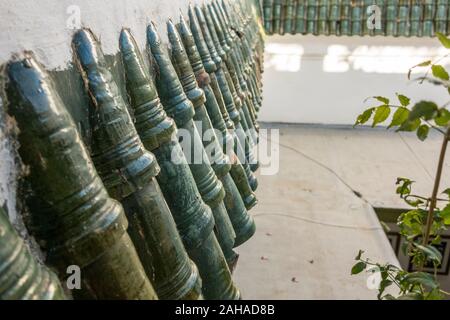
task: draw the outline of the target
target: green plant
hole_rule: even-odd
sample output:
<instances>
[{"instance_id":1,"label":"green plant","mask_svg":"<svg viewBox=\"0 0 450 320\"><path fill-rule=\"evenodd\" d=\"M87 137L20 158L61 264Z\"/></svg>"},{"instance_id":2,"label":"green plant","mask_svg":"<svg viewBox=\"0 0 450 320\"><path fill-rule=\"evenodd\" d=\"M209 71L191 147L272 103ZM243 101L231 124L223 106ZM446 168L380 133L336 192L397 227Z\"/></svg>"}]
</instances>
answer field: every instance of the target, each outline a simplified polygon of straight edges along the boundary
<instances>
[{"instance_id":1,"label":"green plant","mask_svg":"<svg viewBox=\"0 0 450 320\"><path fill-rule=\"evenodd\" d=\"M351 270L351 274L358 274L365 270L372 272L380 272L381 279L378 291L378 299L441 299L450 294L440 289L440 285L437 279L437 268L441 265L442 256L435 246L441 242L441 234L450 224L450 188L445 189L439 193L443 166L447 147L450 136L450 112L445 105L439 106L431 101L422 101L412 104L411 99L397 92L397 102L393 103L388 98L380 96L371 97L381 105L369 108L357 117L355 125L362 125L372 119L372 127L385 122L392 115L390 123L387 128L396 128L396 131L405 131L416 132L417 137L423 142L427 137L431 129L442 134L442 143L439 154L439 159L432 192L429 197L418 195L412 192L413 181L407 178L398 178L396 182L397 187L396 192L412 209L400 215L397 223L400 228L400 233L406 240L403 250L410 258L413 265L419 271L415 272L407 272L394 265L375 263L361 257L364 252L360 251L356 257L357 262ZM438 64L447 55L434 61L428 60L411 68L408 74L408 80L414 68L426 68L425 74L417 79L421 82L427 81L442 86L450 93L450 79L449 74L442 65ZM445 48L450 49L450 40L438 32L437 37ZM386 288L397 285L399 292L397 297L385 293ZM423 271L425 266L433 267L434 275Z\"/></svg>"}]
</instances>

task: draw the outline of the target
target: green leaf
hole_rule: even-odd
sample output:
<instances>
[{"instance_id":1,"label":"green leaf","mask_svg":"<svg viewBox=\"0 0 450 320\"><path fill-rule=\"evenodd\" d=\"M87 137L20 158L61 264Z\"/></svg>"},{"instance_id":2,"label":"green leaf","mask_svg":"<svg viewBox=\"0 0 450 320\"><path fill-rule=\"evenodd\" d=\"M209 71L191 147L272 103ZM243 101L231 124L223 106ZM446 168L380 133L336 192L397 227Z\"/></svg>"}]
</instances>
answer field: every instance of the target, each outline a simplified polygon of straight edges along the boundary
<instances>
[{"instance_id":1,"label":"green leaf","mask_svg":"<svg viewBox=\"0 0 450 320\"><path fill-rule=\"evenodd\" d=\"M359 124L363 124L367 122L370 118L371 117L373 112L376 109L374 108L370 108L366 110L363 113L358 116L356 121L354 125L355 126Z\"/></svg>"},{"instance_id":2,"label":"green leaf","mask_svg":"<svg viewBox=\"0 0 450 320\"><path fill-rule=\"evenodd\" d=\"M425 61L414 66L409 69L408 73L407 78L410 79L410 76L413 69L418 67L422 67L429 66L431 64L431 60L426 60L428 61Z\"/></svg>"},{"instance_id":3,"label":"green leaf","mask_svg":"<svg viewBox=\"0 0 450 320\"><path fill-rule=\"evenodd\" d=\"M443 66L439 65L433 65L432 68L432 74L437 78L444 80L449 80L449 78L450 78L448 73Z\"/></svg>"},{"instance_id":4,"label":"green leaf","mask_svg":"<svg viewBox=\"0 0 450 320\"><path fill-rule=\"evenodd\" d=\"M410 98L406 97L405 95L399 94L397 92L397 96L399 101L401 105L405 107L409 105L410 103Z\"/></svg>"},{"instance_id":5,"label":"green leaf","mask_svg":"<svg viewBox=\"0 0 450 320\"><path fill-rule=\"evenodd\" d=\"M423 225L428 213L428 211L421 209L415 209L401 214L398 219L397 224L400 228L400 234L410 239L414 238L417 236L422 234ZM409 247L408 243L406 243L402 247L403 250Z\"/></svg>"},{"instance_id":6,"label":"green leaf","mask_svg":"<svg viewBox=\"0 0 450 320\"><path fill-rule=\"evenodd\" d=\"M410 112L407 108L403 107L401 107L397 109L393 116L391 124L387 127L390 128L394 126L399 126L403 124L408 118Z\"/></svg>"},{"instance_id":7,"label":"green leaf","mask_svg":"<svg viewBox=\"0 0 450 320\"><path fill-rule=\"evenodd\" d=\"M411 198L406 198L404 199L406 203L413 207L419 207L422 203L423 205L424 201L418 198L411 197L416 200L409 199Z\"/></svg>"},{"instance_id":8,"label":"green leaf","mask_svg":"<svg viewBox=\"0 0 450 320\"><path fill-rule=\"evenodd\" d=\"M422 295L418 293L414 292L415 293L409 293L402 295L398 296L397 299L398 300L423 300L423 295Z\"/></svg>"},{"instance_id":9,"label":"green leaf","mask_svg":"<svg viewBox=\"0 0 450 320\"><path fill-rule=\"evenodd\" d=\"M450 225L450 204L449 204L445 207L439 213L440 216L443 220L445 225Z\"/></svg>"},{"instance_id":10,"label":"green leaf","mask_svg":"<svg viewBox=\"0 0 450 320\"><path fill-rule=\"evenodd\" d=\"M446 48L450 48L450 39L449 39L443 34L439 32L436 32L436 35L439 40L444 47Z\"/></svg>"},{"instance_id":11,"label":"green leaf","mask_svg":"<svg viewBox=\"0 0 450 320\"><path fill-rule=\"evenodd\" d=\"M388 98L381 96L374 96L373 98L387 105L388 105L390 100Z\"/></svg>"},{"instance_id":12,"label":"green leaf","mask_svg":"<svg viewBox=\"0 0 450 320\"><path fill-rule=\"evenodd\" d=\"M360 260L362 255L364 252L363 250L359 250L359 251L356 257L355 256L355 260Z\"/></svg>"},{"instance_id":13,"label":"green leaf","mask_svg":"<svg viewBox=\"0 0 450 320\"><path fill-rule=\"evenodd\" d=\"M426 248L432 252L433 252L433 254L429 256L429 259L439 264L442 262L442 255L440 251L433 245L427 245Z\"/></svg>"},{"instance_id":14,"label":"green leaf","mask_svg":"<svg viewBox=\"0 0 450 320\"><path fill-rule=\"evenodd\" d=\"M431 242L431 244L438 245L440 245L442 241L442 239L440 235L437 235Z\"/></svg>"},{"instance_id":15,"label":"green leaf","mask_svg":"<svg viewBox=\"0 0 450 320\"><path fill-rule=\"evenodd\" d=\"M438 109L438 107L434 102L428 101L420 101L414 105L409 115L409 120L413 121L420 118L424 118L425 120L429 120L433 118L437 113Z\"/></svg>"},{"instance_id":16,"label":"green leaf","mask_svg":"<svg viewBox=\"0 0 450 320\"><path fill-rule=\"evenodd\" d=\"M362 261L361 261L357 263L352 267L351 274L354 275L361 273L366 267L366 263Z\"/></svg>"},{"instance_id":17,"label":"green leaf","mask_svg":"<svg viewBox=\"0 0 450 320\"><path fill-rule=\"evenodd\" d=\"M427 259L440 264L442 259L442 255L441 254L434 246L430 245L424 246L419 244L415 244L415 247L424 254L427 258Z\"/></svg>"},{"instance_id":18,"label":"green leaf","mask_svg":"<svg viewBox=\"0 0 450 320\"><path fill-rule=\"evenodd\" d=\"M446 126L450 120L450 110L449 112L446 108L442 108L438 110L438 114L435 118L434 120L437 126Z\"/></svg>"},{"instance_id":19,"label":"green leaf","mask_svg":"<svg viewBox=\"0 0 450 320\"><path fill-rule=\"evenodd\" d=\"M432 61L428 60L426 61L425 61L415 66L419 67L423 67L428 66L432 63L430 62Z\"/></svg>"},{"instance_id":20,"label":"green leaf","mask_svg":"<svg viewBox=\"0 0 450 320\"><path fill-rule=\"evenodd\" d=\"M446 194L450 199L450 188L446 188L443 192L442 190L442 194Z\"/></svg>"},{"instance_id":21,"label":"green leaf","mask_svg":"<svg viewBox=\"0 0 450 320\"><path fill-rule=\"evenodd\" d=\"M415 272L405 275L403 281L415 285L422 285L426 287L431 288L433 289L438 287L439 285L431 274L424 272Z\"/></svg>"},{"instance_id":22,"label":"green leaf","mask_svg":"<svg viewBox=\"0 0 450 320\"><path fill-rule=\"evenodd\" d=\"M403 178L399 177L398 179L397 177L396 185L399 185L396 190L396 193L402 195L400 196L404 196L410 194L411 190L411 185L416 181L413 181L407 178Z\"/></svg>"},{"instance_id":23,"label":"green leaf","mask_svg":"<svg viewBox=\"0 0 450 320\"><path fill-rule=\"evenodd\" d=\"M425 300L443 300L445 297L441 292L439 288L434 288L427 296L426 294Z\"/></svg>"},{"instance_id":24,"label":"green leaf","mask_svg":"<svg viewBox=\"0 0 450 320\"><path fill-rule=\"evenodd\" d=\"M374 126L375 128L376 124L383 122L389 117L390 111L390 107L386 105L382 105L382 106L377 107L374 117L372 125L373 128Z\"/></svg>"},{"instance_id":25,"label":"green leaf","mask_svg":"<svg viewBox=\"0 0 450 320\"><path fill-rule=\"evenodd\" d=\"M420 126L417 131L417 137L422 141L424 141L428 136L429 130L429 126L428 126L424 124Z\"/></svg>"},{"instance_id":26,"label":"green leaf","mask_svg":"<svg viewBox=\"0 0 450 320\"><path fill-rule=\"evenodd\" d=\"M397 130L398 131L409 131L411 132L417 130L421 123L420 119L416 119L412 121L410 120L405 121Z\"/></svg>"},{"instance_id":27,"label":"green leaf","mask_svg":"<svg viewBox=\"0 0 450 320\"><path fill-rule=\"evenodd\" d=\"M381 299L382 294L384 293L385 289L391 285L392 285L393 282L392 281L388 279L385 279L380 282L378 297L378 299Z\"/></svg>"}]
</instances>

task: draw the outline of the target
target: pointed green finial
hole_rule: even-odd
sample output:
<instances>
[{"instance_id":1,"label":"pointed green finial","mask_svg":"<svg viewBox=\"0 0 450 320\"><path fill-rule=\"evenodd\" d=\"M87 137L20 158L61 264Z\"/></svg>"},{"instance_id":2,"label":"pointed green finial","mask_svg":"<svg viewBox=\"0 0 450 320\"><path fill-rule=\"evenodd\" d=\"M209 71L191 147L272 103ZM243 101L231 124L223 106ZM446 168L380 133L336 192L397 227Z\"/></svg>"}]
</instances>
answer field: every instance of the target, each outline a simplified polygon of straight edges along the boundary
<instances>
[{"instance_id":1,"label":"pointed green finial","mask_svg":"<svg viewBox=\"0 0 450 320\"><path fill-rule=\"evenodd\" d=\"M109 70L104 56L98 43L89 31L81 31L75 38L77 56L82 70L86 76L84 80L89 92L94 107L90 108L91 116L92 139L91 144L91 155L101 178L112 197L119 200L133 193L141 183L145 183L159 173L159 167L153 155L145 150L143 148L127 109L127 107ZM131 160L139 159L141 165L138 176L133 169L137 165ZM123 171L124 175L131 174L127 179L123 179L116 173L119 169Z\"/></svg>"},{"instance_id":2,"label":"pointed green finial","mask_svg":"<svg viewBox=\"0 0 450 320\"><path fill-rule=\"evenodd\" d=\"M182 127L187 122L193 118L194 110L192 103L187 98L183 90L182 85L179 80L176 72L167 54L163 50L160 38L154 23L152 22L147 28L147 40L151 55L149 59L154 60L153 65L156 74L155 81L161 101L168 115L174 119L178 127Z\"/></svg>"},{"instance_id":3,"label":"pointed green finial","mask_svg":"<svg viewBox=\"0 0 450 320\"><path fill-rule=\"evenodd\" d=\"M217 20L217 24L220 28L223 35L223 39L222 42L226 43L230 48L237 43L233 42L236 38L236 34L231 34L230 29L225 18L219 8L218 2L214 1L210 2L207 6L209 10L212 15L215 15L215 19Z\"/></svg>"},{"instance_id":4,"label":"pointed green finial","mask_svg":"<svg viewBox=\"0 0 450 320\"><path fill-rule=\"evenodd\" d=\"M229 53L231 48L230 47L227 40L226 35L213 9L210 4L204 4L202 9L204 14L207 22L210 28L211 32L216 34L218 42L222 48L226 55ZM207 21L210 20L210 22Z\"/></svg>"},{"instance_id":5,"label":"pointed green finial","mask_svg":"<svg viewBox=\"0 0 450 320\"><path fill-rule=\"evenodd\" d=\"M191 169L196 180L204 200L211 208L216 221L216 227L221 231L216 233L228 263L232 267L236 262L236 254L232 251L235 241L236 234L233 229L232 221L236 221L235 217L229 217L223 202L226 193L217 193L213 199L210 195L211 187L215 184L225 191L221 183L216 179L206 183L205 178L214 173L218 178L222 178L228 174L231 168L228 157L223 154L221 145L219 143L217 138L214 133L209 140L194 140L193 143L203 144L205 150L216 150L208 156L212 164L206 163L191 165ZM204 93L197 85L193 71L189 64L189 58L184 48L180 38L172 23L169 20L168 27L169 39L172 46L172 55L175 65L188 64L189 66L181 66L177 68L179 77L185 83L184 87L187 94L195 106L195 113L194 120L198 123L202 124L199 131L203 137L211 133L213 129L212 124L204 104L206 101ZM190 50L197 51L195 45ZM239 216L237 221L241 222L241 216ZM203 187L209 185L208 189ZM241 231L242 227L237 230ZM203 67L201 68L205 74Z\"/></svg>"},{"instance_id":6,"label":"pointed green finial","mask_svg":"<svg viewBox=\"0 0 450 320\"><path fill-rule=\"evenodd\" d=\"M198 21L197 17L194 12L192 5L189 5L188 16L189 14L189 25L192 32L193 37L204 66L205 70L209 73L214 72L218 69L212 58L202 30ZM183 24L180 28L184 28ZM193 64L194 70L195 72L195 68ZM185 19L180 19L183 20Z\"/></svg>"},{"instance_id":7,"label":"pointed green finial","mask_svg":"<svg viewBox=\"0 0 450 320\"><path fill-rule=\"evenodd\" d=\"M240 164L233 164L232 170L229 165L226 172L217 165L222 157L227 158L226 164L230 160L222 153L220 145L216 145L216 150L219 150L211 161L214 170L223 183L227 194L232 194L233 201L227 198L226 207L231 218L233 216L232 222L239 221L242 215L246 215L245 210L242 206L243 201L246 208L251 208L258 202L247 181L244 170ZM227 131L222 115L213 91L209 83L200 81L199 84L204 91L207 98L205 105L207 113L204 112L201 107L196 109L196 114L195 119L203 123L202 127L206 128L207 130L212 129L208 118L210 118L212 126L217 129L222 133L222 142L226 148L229 142L233 143L233 139ZM193 38L188 29L186 31L187 23L183 28L183 21L181 21L179 27L186 50L189 56L199 56ZM236 184L242 195L242 201L240 194L235 192L237 189L232 187L232 183L226 182L228 178L225 173L231 170L234 176ZM235 227L239 232L239 241L248 236L249 232L238 225ZM206 73L202 65L198 71L198 78L204 79L202 75ZM205 149L211 149L210 144L219 142L216 136L211 143L204 143ZM197 58L192 63L196 64L201 59ZM238 215L238 219L234 218Z\"/></svg>"},{"instance_id":8,"label":"pointed green finial","mask_svg":"<svg viewBox=\"0 0 450 320\"><path fill-rule=\"evenodd\" d=\"M157 296L146 276L132 243L126 231L128 224L121 205L109 196L95 169L73 121L57 92L48 73L29 55L26 59L10 64L7 70L9 79L7 91L10 104L9 110L15 118L20 130L19 141L21 146L19 151L23 162L30 168L30 173L26 178L34 192L27 201L30 209L29 229L43 249L47 252L46 261L62 274L66 274L68 266L80 265L82 285L80 290L73 290L73 296L86 299L153 299ZM89 35L83 30L75 35L74 49L84 51L89 44L83 45ZM108 270L108 276L101 276L94 270ZM45 167L41 160L45 158Z\"/></svg>"},{"instance_id":9,"label":"pointed green finial","mask_svg":"<svg viewBox=\"0 0 450 320\"><path fill-rule=\"evenodd\" d=\"M45 266L37 262L19 235L10 222L6 213L0 206L0 300L65 300L66 298L60 282L57 276Z\"/></svg>"},{"instance_id":10,"label":"pointed green finial","mask_svg":"<svg viewBox=\"0 0 450 320\"><path fill-rule=\"evenodd\" d=\"M209 84L210 82L209 76L206 71L199 51L196 45L194 37L192 32L182 14L180 14L180 18L178 26L179 34L182 40L184 47L189 58L190 63L195 74L199 85L201 88L204 85ZM204 41L200 41L205 45Z\"/></svg>"},{"instance_id":11,"label":"pointed green finial","mask_svg":"<svg viewBox=\"0 0 450 320\"><path fill-rule=\"evenodd\" d=\"M172 21L170 19L167 23L168 36L170 44L170 51L173 64L187 97L193 104L195 108L204 104L206 100L204 93L198 86L195 75L190 62L189 58L178 33Z\"/></svg>"},{"instance_id":12,"label":"pointed green finial","mask_svg":"<svg viewBox=\"0 0 450 320\"><path fill-rule=\"evenodd\" d=\"M223 50L223 56L221 56L225 64L224 72L229 84L229 89L233 97L235 107L240 108L242 104L243 93L242 92L239 83L238 75L236 71L236 63L234 57L234 53L228 49L228 54ZM206 20L209 29L213 37L216 47L221 46L219 38L223 40L223 36L219 37L218 33L221 31L220 26L215 15L214 16L206 5L203 9L204 16ZM229 110L230 115L231 117L231 113Z\"/></svg>"},{"instance_id":13,"label":"pointed green finial","mask_svg":"<svg viewBox=\"0 0 450 320\"><path fill-rule=\"evenodd\" d=\"M226 55L227 54L228 54L231 48L230 47L227 40L226 35L219 20L216 15L212 6L210 2L209 4L204 4L203 6L203 10L205 14L206 19L211 19L212 23L211 25L214 27L220 44Z\"/></svg>"},{"instance_id":14,"label":"pointed green finial","mask_svg":"<svg viewBox=\"0 0 450 320\"><path fill-rule=\"evenodd\" d=\"M151 151L164 143L169 141L176 130L175 123L172 119L168 117L159 99L158 93L145 65L143 58L135 41L129 30L124 29L120 36L120 47L126 75L126 82L130 103L134 111L133 113L135 121L134 124L138 132L139 132L147 150Z\"/></svg>"},{"instance_id":15,"label":"pointed green finial","mask_svg":"<svg viewBox=\"0 0 450 320\"><path fill-rule=\"evenodd\" d=\"M165 299L197 299L201 297L201 281L197 269L188 257L183 245L174 220L156 181L153 179L142 185L133 195L123 200L124 207L130 218L130 234L135 241L137 249L149 277L153 282L160 298ZM119 42L126 75L128 93L138 128L146 146L157 148L162 144L169 142L175 130L173 121L169 120L163 110L153 84L145 68L143 60L135 41L129 30L124 29L121 33ZM136 163L145 164L137 158L132 161L136 169L140 166ZM139 182L131 176L127 180L139 186ZM154 142L159 137L164 138L159 141ZM160 243L167 243L162 247ZM123 170L121 172L131 172Z\"/></svg>"},{"instance_id":16,"label":"pointed green finial","mask_svg":"<svg viewBox=\"0 0 450 320\"><path fill-rule=\"evenodd\" d=\"M210 32L203 13L201 9L197 5L193 10L191 5L189 13L191 28L193 28L195 20L198 24L212 59L216 65L217 69L221 67L222 60L221 56L217 50L214 42L212 36L211 32ZM195 10L195 15L194 13ZM195 37L195 32L194 35ZM197 37L196 40L197 42Z\"/></svg>"},{"instance_id":17,"label":"pointed green finial","mask_svg":"<svg viewBox=\"0 0 450 320\"><path fill-rule=\"evenodd\" d=\"M221 65L222 60L217 53L211 39L208 29L205 24L201 27L196 15L192 6L190 6L189 9L190 27L194 37L195 43L202 58L203 64L211 79L211 86L218 104L227 128L232 129L234 128L234 124L231 120L226 109L223 94L221 90L215 73L220 73ZM217 66L212 59L212 54L210 54L209 46L214 51L217 64ZM208 47L206 40L207 36L210 44Z\"/></svg>"},{"instance_id":18,"label":"pointed green finial","mask_svg":"<svg viewBox=\"0 0 450 320\"><path fill-rule=\"evenodd\" d=\"M161 166L162 170L158 178L159 182L173 214L185 246L191 258L198 266L203 282L203 293L206 299L239 299L240 295L239 290L234 286L226 261L216 237L213 232L214 220L210 207L205 204L207 198L210 204L218 202L217 195L222 195L222 184L216 184L214 172L205 172L203 165L188 164L185 154L177 138L175 133L169 141L164 143L159 147L153 150ZM184 106L189 102L191 109L194 110L192 103L188 100L184 92L180 93L183 89L176 72L169 59L167 53L162 50L158 34L154 25L149 25L147 32L149 45L154 66L158 91L166 96L166 100L173 105ZM181 128L187 130L192 138L200 139L191 117L185 121L178 121ZM200 146L203 150L202 143L196 141L189 146L194 148L194 155ZM170 100L170 90L174 90L177 101ZM171 32L177 31L169 25ZM177 40L172 33L172 41ZM140 135L145 135L147 131L142 131Z\"/></svg>"},{"instance_id":19,"label":"pointed green finial","mask_svg":"<svg viewBox=\"0 0 450 320\"><path fill-rule=\"evenodd\" d=\"M202 24L202 20L205 21L207 27L212 38L212 42L214 45L218 53L222 59L222 60L226 60L227 56L227 51L224 50L227 49L229 50L229 47L225 48L223 48L215 26L209 13L209 9L208 11L205 5L201 8L202 7L196 6L196 12L200 23ZM202 15L199 15L199 12L202 12Z\"/></svg>"}]
</instances>

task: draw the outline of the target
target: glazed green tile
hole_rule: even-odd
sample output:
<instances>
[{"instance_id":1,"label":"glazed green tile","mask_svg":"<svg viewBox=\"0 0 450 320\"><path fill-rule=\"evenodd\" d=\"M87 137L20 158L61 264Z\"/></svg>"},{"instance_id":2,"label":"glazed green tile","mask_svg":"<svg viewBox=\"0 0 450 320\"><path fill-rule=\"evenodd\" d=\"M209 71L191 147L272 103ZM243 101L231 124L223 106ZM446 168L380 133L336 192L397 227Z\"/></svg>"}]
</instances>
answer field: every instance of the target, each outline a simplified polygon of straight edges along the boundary
<instances>
[{"instance_id":1,"label":"glazed green tile","mask_svg":"<svg viewBox=\"0 0 450 320\"><path fill-rule=\"evenodd\" d=\"M363 2L360 0L355 0L357 1L352 1L351 12L351 32L353 36L362 36L363 34L363 17L364 19L363 10Z\"/></svg>"},{"instance_id":2,"label":"glazed green tile","mask_svg":"<svg viewBox=\"0 0 450 320\"><path fill-rule=\"evenodd\" d=\"M351 35L351 0L341 0L340 17L341 15L340 30L340 35Z\"/></svg>"},{"instance_id":3,"label":"glazed green tile","mask_svg":"<svg viewBox=\"0 0 450 320\"><path fill-rule=\"evenodd\" d=\"M410 32L411 36L421 37L423 33L422 20L423 15L423 11L422 0L413 0L411 6L411 12L410 17L411 25Z\"/></svg>"},{"instance_id":4,"label":"glazed green tile","mask_svg":"<svg viewBox=\"0 0 450 320\"><path fill-rule=\"evenodd\" d=\"M434 36L435 31L434 28L434 22L436 11L436 0L423 0L423 36L430 37L430 36Z\"/></svg>"},{"instance_id":5,"label":"glazed green tile","mask_svg":"<svg viewBox=\"0 0 450 320\"><path fill-rule=\"evenodd\" d=\"M318 17L317 30L318 34L325 35L329 35L330 33L328 21L329 21L329 16L330 4L328 0L319 0L318 7Z\"/></svg>"},{"instance_id":6,"label":"glazed green tile","mask_svg":"<svg viewBox=\"0 0 450 320\"><path fill-rule=\"evenodd\" d=\"M264 16L264 27L267 34L269 35L273 34L273 0L264 0L263 4Z\"/></svg>"},{"instance_id":7,"label":"glazed green tile","mask_svg":"<svg viewBox=\"0 0 450 320\"><path fill-rule=\"evenodd\" d=\"M410 30L411 23L410 22L410 1L408 0L399 0L398 16L397 23L397 32L398 36L402 36L409 37L411 33Z\"/></svg>"},{"instance_id":8,"label":"glazed green tile","mask_svg":"<svg viewBox=\"0 0 450 320\"><path fill-rule=\"evenodd\" d=\"M280 30L282 26L281 22L282 6L282 0L274 0L273 7L273 33L275 33L280 34Z\"/></svg>"},{"instance_id":9,"label":"glazed green tile","mask_svg":"<svg viewBox=\"0 0 450 320\"><path fill-rule=\"evenodd\" d=\"M308 0L307 3L306 25L306 27L307 33L315 35L319 34L318 33L318 25L317 27L318 21L318 8L319 0Z\"/></svg>"},{"instance_id":10,"label":"glazed green tile","mask_svg":"<svg viewBox=\"0 0 450 320\"><path fill-rule=\"evenodd\" d=\"M447 23L448 9L449 1L447 0L437 0L437 5L435 19L435 28L436 32L439 32L443 34L447 34Z\"/></svg>"}]
</instances>

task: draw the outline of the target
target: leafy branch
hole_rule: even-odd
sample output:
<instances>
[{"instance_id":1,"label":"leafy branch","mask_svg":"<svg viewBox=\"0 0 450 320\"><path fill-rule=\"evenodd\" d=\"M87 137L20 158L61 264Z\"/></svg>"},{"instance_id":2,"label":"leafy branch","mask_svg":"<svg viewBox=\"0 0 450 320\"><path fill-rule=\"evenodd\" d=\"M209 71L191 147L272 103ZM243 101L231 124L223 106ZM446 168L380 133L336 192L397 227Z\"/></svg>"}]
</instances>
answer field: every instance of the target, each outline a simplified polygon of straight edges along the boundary
<instances>
[{"instance_id":1,"label":"leafy branch","mask_svg":"<svg viewBox=\"0 0 450 320\"><path fill-rule=\"evenodd\" d=\"M400 229L400 233L406 240L402 250L410 257L413 266L417 268L418 272L407 272L393 265L374 263L361 258L363 251L359 252L356 258L357 262L353 267L351 273L358 274L370 267L370 271L377 270L381 274L378 299L440 299L449 294L441 289L437 279L437 268L441 265L442 255L436 247L441 243L441 234L450 224L450 187L441 192L447 197L438 197L446 151L450 136L450 112L446 107L448 103L443 106L438 106L435 102L422 100L412 105L411 99L402 94L397 94L398 104L392 104L389 98L381 96L375 96L370 98L382 104L369 108L359 115L356 120L355 125L362 125L372 119L372 127L385 122L391 114L393 115L387 129L396 127L396 131L403 131L416 132L417 137L422 141L426 140L431 128L443 135L432 193L429 197L412 193L413 181L407 178L398 178L396 182L397 187L396 193L413 209L400 215L397 222ZM443 86L450 94L450 76L443 66L437 63L450 54L433 61L429 60L421 63L411 68L408 73L408 80L413 68L427 67L425 74L420 78L422 83L425 79L435 84ZM386 288L394 284L400 290L397 298L389 294L384 294ZM441 34L437 34L439 40L444 47L450 49L450 40ZM433 273L424 272L425 267L434 269ZM446 203L444 207L437 205L442 202ZM431 71L432 77L428 77Z\"/></svg>"},{"instance_id":2,"label":"leafy branch","mask_svg":"<svg viewBox=\"0 0 450 320\"><path fill-rule=\"evenodd\" d=\"M407 272L392 264L383 264L371 262L369 259L363 259L362 255L365 251L360 250L356 258L357 263L352 267L351 274L354 275L362 273L364 271L372 275L377 275L379 279L378 299L383 300L439 300L444 298L448 293L439 288L439 284L434 276L425 272ZM386 289L394 284L399 289L399 295L396 297L389 293L385 293Z\"/></svg>"}]
</instances>

